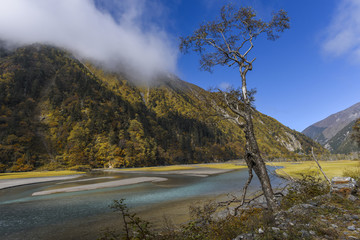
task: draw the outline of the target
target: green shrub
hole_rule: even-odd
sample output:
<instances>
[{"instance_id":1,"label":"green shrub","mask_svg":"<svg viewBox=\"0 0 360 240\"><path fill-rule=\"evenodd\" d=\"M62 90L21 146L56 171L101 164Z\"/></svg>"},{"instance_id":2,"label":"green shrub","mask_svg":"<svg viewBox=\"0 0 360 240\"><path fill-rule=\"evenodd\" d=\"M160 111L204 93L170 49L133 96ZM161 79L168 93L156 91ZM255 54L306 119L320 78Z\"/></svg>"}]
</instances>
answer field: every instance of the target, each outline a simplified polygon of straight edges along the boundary
<instances>
[{"instance_id":1,"label":"green shrub","mask_svg":"<svg viewBox=\"0 0 360 240\"><path fill-rule=\"evenodd\" d=\"M87 172L91 171L92 167L91 169L90 165L78 165L68 168L68 170L77 171L83 172Z\"/></svg>"}]
</instances>

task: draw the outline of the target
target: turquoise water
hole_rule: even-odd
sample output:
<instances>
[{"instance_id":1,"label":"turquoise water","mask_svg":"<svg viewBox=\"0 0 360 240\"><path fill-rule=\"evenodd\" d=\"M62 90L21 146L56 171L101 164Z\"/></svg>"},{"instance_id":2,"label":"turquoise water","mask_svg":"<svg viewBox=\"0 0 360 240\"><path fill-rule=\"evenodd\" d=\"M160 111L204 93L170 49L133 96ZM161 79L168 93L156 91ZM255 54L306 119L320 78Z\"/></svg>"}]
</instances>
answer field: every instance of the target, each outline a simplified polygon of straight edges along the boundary
<instances>
[{"instance_id":1,"label":"turquoise water","mask_svg":"<svg viewBox=\"0 0 360 240\"><path fill-rule=\"evenodd\" d=\"M46 230L48 226L59 226L60 229L63 224L71 225L72 221L77 222L88 221L95 225L98 218L105 214L110 214L112 210L108 207L114 199L118 199L125 198L128 206L133 209L140 208L150 208L156 204L162 203L166 203L177 200L203 197L222 194L232 192L239 192L247 178L247 170L239 170L231 172L207 177L199 177L179 175L160 175L152 174L147 176L155 176L168 178L167 181L155 183L144 183L119 187L67 193L61 193L42 196L31 196L32 193L53 187L57 187L56 182L36 184L25 186L21 186L9 189L0 190L0 233L1 239L41 239L42 235L36 235L36 229L42 231ZM139 174L106 174L100 173L82 177L85 178L90 178L102 176L113 176L117 178L137 177ZM283 180L274 176L271 176L272 185L277 185L282 184ZM253 190L259 188L259 181L255 178L249 188ZM60 186L69 186L86 184L90 182L68 183ZM59 235L57 239L66 239ZM50 228L53 234L54 228ZM74 226L74 231L76 231L76 226Z\"/></svg>"}]
</instances>

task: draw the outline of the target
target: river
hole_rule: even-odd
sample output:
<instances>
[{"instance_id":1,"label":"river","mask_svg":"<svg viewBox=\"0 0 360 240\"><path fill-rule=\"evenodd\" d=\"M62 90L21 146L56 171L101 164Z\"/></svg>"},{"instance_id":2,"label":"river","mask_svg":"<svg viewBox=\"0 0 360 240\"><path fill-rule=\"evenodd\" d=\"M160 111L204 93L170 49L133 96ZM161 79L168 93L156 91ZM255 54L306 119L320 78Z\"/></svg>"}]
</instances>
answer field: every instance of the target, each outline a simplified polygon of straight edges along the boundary
<instances>
[{"instance_id":1,"label":"river","mask_svg":"<svg viewBox=\"0 0 360 240\"><path fill-rule=\"evenodd\" d=\"M247 170L243 169L209 176L192 176L181 174L102 172L89 173L77 179L41 183L15 187L0 190L0 235L2 240L25 239L96 239L102 230L118 226L119 222L118 215L112 211L109 207L113 200L124 198L126 203L132 211L139 212L146 220L157 221L164 215L168 215L178 221L185 220L188 206L196 201L230 193L238 193L247 179ZM82 191L33 196L34 193L58 188L79 186L137 177L153 177L166 178L166 181L148 182L130 185ZM277 186L284 183L283 179L271 175L272 185ZM249 190L254 191L259 189L259 181L255 177Z\"/></svg>"}]
</instances>

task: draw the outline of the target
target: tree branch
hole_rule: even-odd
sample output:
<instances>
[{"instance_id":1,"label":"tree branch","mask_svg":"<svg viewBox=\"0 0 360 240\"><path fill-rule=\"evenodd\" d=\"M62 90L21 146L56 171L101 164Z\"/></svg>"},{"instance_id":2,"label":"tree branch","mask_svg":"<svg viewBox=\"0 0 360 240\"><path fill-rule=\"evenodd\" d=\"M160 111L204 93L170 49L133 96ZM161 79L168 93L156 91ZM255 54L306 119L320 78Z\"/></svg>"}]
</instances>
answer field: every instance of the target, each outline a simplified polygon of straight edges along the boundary
<instances>
[{"instance_id":1,"label":"tree branch","mask_svg":"<svg viewBox=\"0 0 360 240\"><path fill-rule=\"evenodd\" d=\"M238 106L238 103L230 102L227 96L227 93L225 92L221 92L223 91L219 90L224 96L224 100L226 104L232 112L242 117L242 118L246 118L244 117L246 116L244 111L240 110ZM232 105L236 105L237 106L236 108Z\"/></svg>"},{"instance_id":2,"label":"tree branch","mask_svg":"<svg viewBox=\"0 0 360 240\"><path fill-rule=\"evenodd\" d=\"M253 176L252 167L248 167L249 177L246 183L243 188L243 191L240 205L239 206L235 208L235 215L237 215L238 209L242 206L244 205L246 197L248 187L250 184L252 180Z\"/></svg>"},{"instance_id":3,"label":"tree branch","mask_svg":"<svg viewBox=\"0 0 360 240\"><path fill-rule=\"evenodd\" d=\"M311 149L313 158L314 160L317 164L320 170L327 181L328 182L330 186L330 190L332 189L332 185L331 182L323 170L321 166L315 156L313 150L313 146Z\"/></svg>"}]
</instances>

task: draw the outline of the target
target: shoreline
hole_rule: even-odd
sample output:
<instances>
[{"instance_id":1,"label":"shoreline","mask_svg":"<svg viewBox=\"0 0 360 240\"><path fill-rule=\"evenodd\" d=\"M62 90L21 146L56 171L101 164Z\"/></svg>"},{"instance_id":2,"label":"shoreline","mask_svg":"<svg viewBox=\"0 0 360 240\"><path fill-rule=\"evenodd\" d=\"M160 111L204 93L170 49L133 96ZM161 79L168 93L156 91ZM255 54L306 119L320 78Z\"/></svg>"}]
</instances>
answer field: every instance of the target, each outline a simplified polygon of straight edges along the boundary
<instances>
[{"instance_id":1,"label":"shoreline","mask_svg":"<svg viewBox=\"0 0 360 240\"><path fill-rule=\"evenodd\" d=\"M131 178L119 180L111 181L100 183L91 184L79 186L63 188L42 191L36 192L33 193L32 196L39 196L52 194L59 193L65 193L83 191L99 189L116 187L130 185L141 183L150 182L160 182L169 180L167 178L153 177L137 177L135 178Z\"/></svg>"},{"instance_id":2,"label":"shoreline","mask_svg":"<svg viewBox=\"0 0 360 240\"><path fill-rule=\"evenodd\" d=\"M189 164L169 166L149 167L140 168L112 169L103 168L99 169L92 169L93 172L113 173L126 174L130 174L135 176L143 174L158 175L164 176L165 181L166 179L166 175L181 175L205 178L209 176L226 173L246 168L247 167L237 162L235 163L215 163ZM68 180L78 178L85 175L84 173L82 174L66 175L22 178L0 179L0 190L14 187L46 182ZM33 196L40 195L44 195L63 192L70 192L90 190L94 189L114 187L134 184L151 181L152 180L140 180L140 182L136 180L129 180L133 178L128 178L120 181L111 181L102 183L98 183L92 186L84 187L86 186L65 188L61 188L39 192L34 193ZM70 181L72 182L89 181L86 179L81 180ZM68 182L60 182L59 185Z\"/></svg>"},{"instance_id":3,"label":"shoreline","mask_svg":"<svg viewBox=\"0 0 360 240\"><path fill-rule=\"evenodd\" d=\"M4 189L11 188L19 186L29 185L33 184L49 182L53 181L57 181L73 179L74 179L84 175L83 174L80 174L76 175L61 176L45 177L25 178L6 179L0 180L0 190Z\"/></svg>"},{"instance_id":4,"label":"shoreline","mask_svg":"<svg viewBox=\"0 0 360 240\"><path fill-rule=\"evenodd\" d=\"M225 173L236 170L239 170L237 169L220 169L201 167L185 170L179 170L165 171L167 170L162 171L158 170L154 171L150 170L135 170L125 169L127 170L119 169L99 169L95 171L109 172L118 173L139 174L146 174L167 175L184 175L191 176L206 177L210 175L220 174Z\"/></svg>"}]
</instances>

